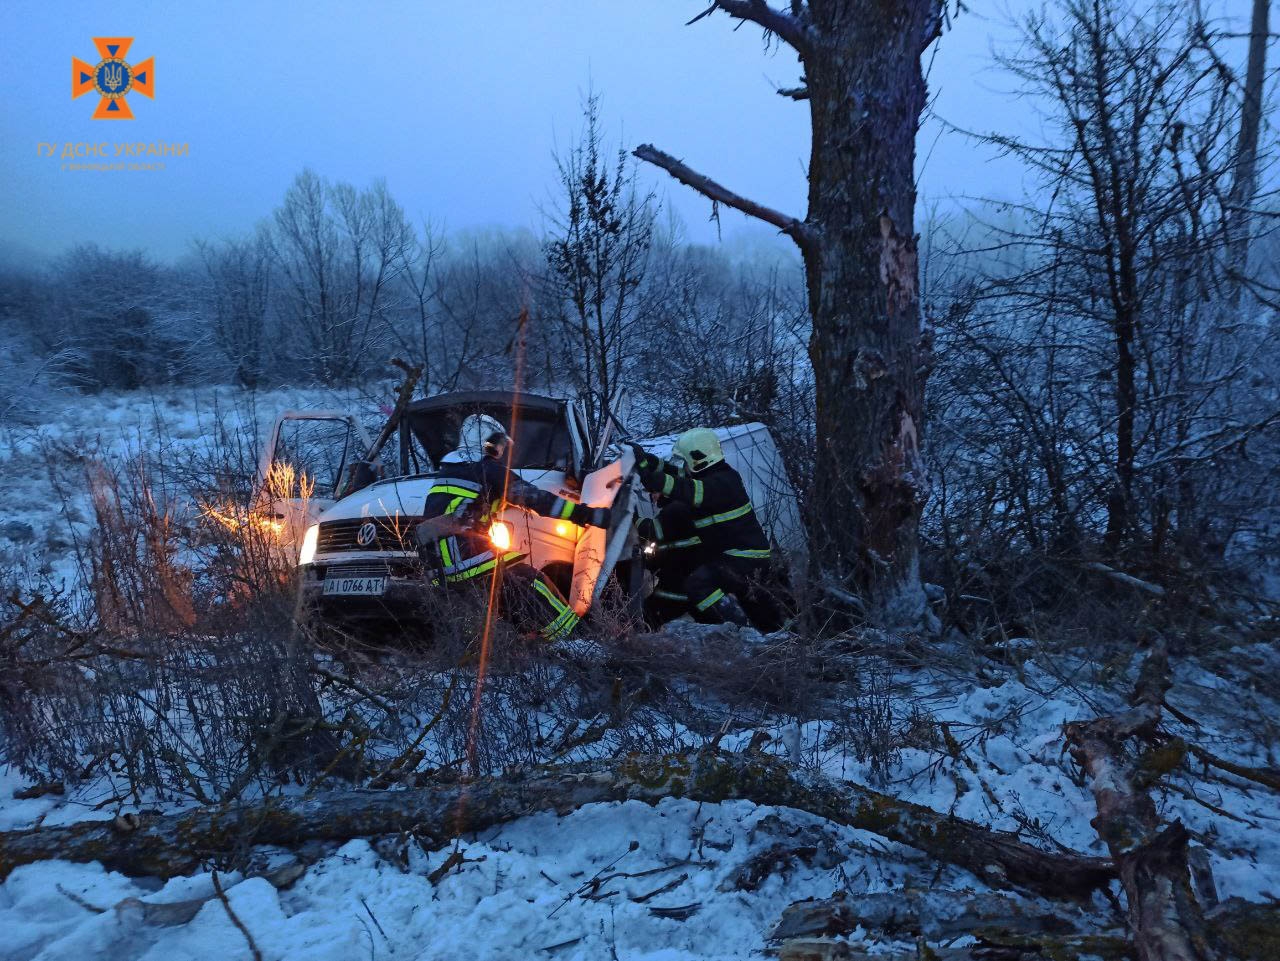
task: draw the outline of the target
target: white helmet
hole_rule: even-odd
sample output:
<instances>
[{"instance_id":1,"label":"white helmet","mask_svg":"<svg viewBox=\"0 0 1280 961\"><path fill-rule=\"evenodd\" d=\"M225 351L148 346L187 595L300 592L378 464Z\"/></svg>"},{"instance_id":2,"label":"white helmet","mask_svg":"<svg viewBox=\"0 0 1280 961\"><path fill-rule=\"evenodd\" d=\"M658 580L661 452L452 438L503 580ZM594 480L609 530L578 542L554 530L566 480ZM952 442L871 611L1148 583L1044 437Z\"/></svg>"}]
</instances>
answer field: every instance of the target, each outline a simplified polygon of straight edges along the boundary
<instances>
[{"instance_id":1,"label":"white helmet","mask_svg":"<svg viewBox=\"0 0 1280 961\"><path fill-rule=\"evenodd\" d=\"M678 438L674 446L674 453L683 459L689 471L696 473L724 460L724 456L719 439L712 430L705 428L697 428L687 431Z\"/></svg>"},{"instance_id":2,"label":"white helmet","mask_svg":"<svg viewBox=\"0 0 1280 961\"><path fill-rule=\"evenodd\" d=\"M465 418L461 426L457 449L442 457L442 462L473 462L482 460L487 456L501 456L501 445L509 442L509 438L503 426L494 418L484 414L474 414Z\"/></svg>"}]
</instances>

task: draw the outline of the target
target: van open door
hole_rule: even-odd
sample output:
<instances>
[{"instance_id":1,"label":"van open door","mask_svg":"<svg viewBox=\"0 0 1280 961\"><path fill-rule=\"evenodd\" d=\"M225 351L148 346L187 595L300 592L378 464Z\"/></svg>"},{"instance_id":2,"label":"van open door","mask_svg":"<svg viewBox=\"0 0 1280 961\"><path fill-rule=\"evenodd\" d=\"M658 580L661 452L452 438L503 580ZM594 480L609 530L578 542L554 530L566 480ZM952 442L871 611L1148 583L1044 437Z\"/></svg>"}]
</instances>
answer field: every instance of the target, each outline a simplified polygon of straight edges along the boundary
<instances>
[{"instance_id":1,"label":"van open door","mask_svg":"<svg viewBox=\"0 0 1280 961\"><path fill-rule=\"evenodd\" d=\"M260 456L251 507L254 514L280 524L281 544L299 545L307 527L315 523L320 514L334 504L348 465L365 458L370 447L370 438L356 417L345 412L328 410L308 411L287 410L279 415L273 425Z\"/></svg>"},{"instance_id":2,"label":"van open door","mask_svg":"<svg viewBox=\"0 0 1280 961\"><path fill-rule=\"evenodd\" d=\"M610 576L621 560L636 552L635 520L638 503L638 482L633 474L634 455L628 448L621 458L590 473L583 481L581 503L593 507L612 507L612 520L609 530L586 527L576 546L573 580L569 600L576 613L582 617L601 596Z\"/></svg>"}]
</instances>

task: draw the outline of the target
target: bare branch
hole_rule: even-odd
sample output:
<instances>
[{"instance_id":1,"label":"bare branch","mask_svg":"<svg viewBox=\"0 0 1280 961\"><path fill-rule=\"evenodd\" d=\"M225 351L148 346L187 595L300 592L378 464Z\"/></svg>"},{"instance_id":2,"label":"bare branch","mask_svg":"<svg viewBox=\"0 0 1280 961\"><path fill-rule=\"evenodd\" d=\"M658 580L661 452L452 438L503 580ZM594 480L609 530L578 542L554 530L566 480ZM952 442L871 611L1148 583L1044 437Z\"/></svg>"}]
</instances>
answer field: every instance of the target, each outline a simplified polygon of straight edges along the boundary
<instances>
[{"instance_id":1,"label":"bare branch","mask_svg":"<svg viewBox=\"0 0 1280 961\"><path fill-rule=\"evenodd\" d=\"M681 161L649 144L642 144L632 152L638 159L651 163L667 171L673 178L697 191L716 203L721 203L771 224L792 238L802 250L809 250L813 242L813 232L811 227L800 220L740 196L690 168Z\"/></svg>"},{"instance_id":2,"label":"bare branch","mask_svg":"<svg viewBox=\"0 0 1280 961\"><path fill-rule=\"evenodd\" d=\"M808 86L801 85L801 86L786 88L778 88L776 91L777 94L797 101L808 100L810 96Z\"/></svg>"},{"instance_id":3,"label":"bare branch","mask_svg":"<svg viewBox=\"0 0 1280 961\"><path fill-rule=\"evenodd\" d=\"M947 20L946 3L939 3L926 19L919 49L922 54L934 41L941 37Z\"/></svg>"},{"instance_id":4,"label":"bare branch","mask_svg":"<svg viewBox=\"0 0 1280 961\"><path fill-rule=\"evenodd\" d=\"M715 0L709 7L689 21L688 26L721 9L733 18L754 23L762 27L769 33L775 35L795 49L802 59L808 55L811 48L811 36L808 27L798 16L774 9L764 0Z\"/></svg>"},{"instance_id":5,"label":"bare branch","mask_svg":"<svg viewBox=\"0 0 1280 961\"><path fill-rule=\"evenodd\" d=\"M217 872L213 871L211 875L212 883L217 896L221 902L229 918L246 939L254 961L262 961L262 954L247 927L234 911L226 894L220 883Z\"/></svg>"}]
</instances>

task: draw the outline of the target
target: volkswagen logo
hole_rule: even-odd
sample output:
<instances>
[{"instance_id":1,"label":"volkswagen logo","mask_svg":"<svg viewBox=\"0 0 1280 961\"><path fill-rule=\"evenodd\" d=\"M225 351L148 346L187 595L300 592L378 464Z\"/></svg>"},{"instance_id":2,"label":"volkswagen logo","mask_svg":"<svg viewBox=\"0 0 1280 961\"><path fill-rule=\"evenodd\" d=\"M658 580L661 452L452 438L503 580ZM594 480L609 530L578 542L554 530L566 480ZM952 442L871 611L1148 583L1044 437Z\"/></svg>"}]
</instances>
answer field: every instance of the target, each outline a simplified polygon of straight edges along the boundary
<instances>
[{"instance_id":1,"label":"volkswagen logo","mask_svg":"<svg viewBox=\"0 0 1280 961\"><path fill-rule=\"evenodd\" d=\"M361 526L357 531L356 540L358 546L367 547L375 542L377 535L377 530L376 526L372 521L368 521Z\"/></svg>"}]
</instances>

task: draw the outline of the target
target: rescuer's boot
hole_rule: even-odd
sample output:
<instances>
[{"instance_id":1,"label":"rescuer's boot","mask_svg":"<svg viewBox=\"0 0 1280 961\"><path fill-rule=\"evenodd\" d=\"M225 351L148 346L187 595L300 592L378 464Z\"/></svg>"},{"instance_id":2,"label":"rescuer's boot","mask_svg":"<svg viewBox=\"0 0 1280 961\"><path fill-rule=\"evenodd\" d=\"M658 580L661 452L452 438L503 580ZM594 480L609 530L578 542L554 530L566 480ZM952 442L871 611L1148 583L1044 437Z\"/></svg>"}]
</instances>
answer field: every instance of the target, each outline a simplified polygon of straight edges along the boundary
<instances>
[{"instance_id":1,"label":"rescuer's boot","mask_svg":"<svg viewBox=\"0 0 1280 961\"><path fill-rule=\"evenodd\" d=\"M750 619L735 597L726 593L705 612L723 623L730 623L742 627L751 626Z\"/></svg>"}]
</instances>

